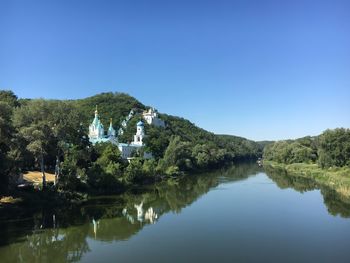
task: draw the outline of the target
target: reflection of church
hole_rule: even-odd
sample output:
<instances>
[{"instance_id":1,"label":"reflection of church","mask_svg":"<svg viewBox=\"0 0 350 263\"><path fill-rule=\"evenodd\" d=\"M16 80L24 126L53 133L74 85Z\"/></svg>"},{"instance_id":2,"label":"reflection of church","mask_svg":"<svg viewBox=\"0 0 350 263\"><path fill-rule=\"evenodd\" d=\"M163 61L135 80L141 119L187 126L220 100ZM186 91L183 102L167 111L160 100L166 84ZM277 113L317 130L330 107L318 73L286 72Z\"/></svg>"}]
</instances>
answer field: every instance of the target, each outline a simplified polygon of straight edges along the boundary
<instances>
[{"instance_id":1,"label":"reflection of church","mask_svg":"<svg viewBox=\"0 0 350 263\"><path fill-rule=\"evenodd\" d=\"M108 142L117 145L121 153L122 158L126 159L132 157L133 153L138 152L145 146L143 141L145 137L144 123L141 121L138 122L136 126L136 133L131 143L119 143L118 138L114 129L112 125L112 118L108 129L107 134L105 134L104 127L100 120L96 105L95 116L92 122L89 127L89 139L92 144ZM128 122L133 115L133 111L131 111L127 119L123 121L122 126L125 128ZM147 159L152 158L151 153L144 152L143 157ZM123 130L121 127L118 134L123 134ZM146 120L151 120L150 118ZM153 113L153 111L149 113Z\"/></svg>"},{"instance_id":2,"label":"reflection of church","mask_svg":"<svg viewBox=\"0 0 350 263\"><path fill-rule=\"evenodd\" d=\"M149 207L145 212L143 206L144 202L143 201L139 204L134 204L134 208L136 209L136 220L140 222L140 223L147 222L154 224L158 218L158 214L153 210L153 207ZM131 224L134 224L135 220L133 216L133 215L128 212L127 208L124 208L122 212L122 213Z\"/></svg>"}]
</instances>

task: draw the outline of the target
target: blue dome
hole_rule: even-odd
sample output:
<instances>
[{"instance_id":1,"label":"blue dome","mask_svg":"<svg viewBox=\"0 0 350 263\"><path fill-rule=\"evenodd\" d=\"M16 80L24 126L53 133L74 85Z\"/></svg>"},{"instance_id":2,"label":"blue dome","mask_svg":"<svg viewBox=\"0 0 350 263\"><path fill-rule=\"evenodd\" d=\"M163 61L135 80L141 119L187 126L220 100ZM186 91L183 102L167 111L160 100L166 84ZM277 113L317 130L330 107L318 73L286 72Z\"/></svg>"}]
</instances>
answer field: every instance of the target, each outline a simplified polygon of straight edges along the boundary
<instances>
[{"instance_id":1,"label":"blue dome","mask_svg":"<svg viewBox=\"0 0 350 263\"><path fill-rule=\"evenodd\" d=\"M137 126L144 126L144 123L141 121L140 120L137 124Z\"/></svg>"}]
</instances>

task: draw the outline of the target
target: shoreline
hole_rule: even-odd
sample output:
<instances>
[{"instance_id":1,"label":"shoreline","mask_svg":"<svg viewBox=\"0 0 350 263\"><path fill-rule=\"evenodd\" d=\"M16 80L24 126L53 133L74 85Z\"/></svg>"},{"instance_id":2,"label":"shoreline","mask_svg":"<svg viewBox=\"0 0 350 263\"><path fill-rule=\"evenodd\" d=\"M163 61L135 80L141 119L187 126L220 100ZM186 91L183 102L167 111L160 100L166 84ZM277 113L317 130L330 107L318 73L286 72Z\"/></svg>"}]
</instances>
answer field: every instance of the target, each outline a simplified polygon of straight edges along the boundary
<instances>
[{"instance_id":1,"label":"shoreline","mask_svg":"<svg viewBox=\"0 0 350 263\"><path fill-rule=\"evenodd\" d=\"M264 161L263 163L264 167L268 167L277 170L282 170L289 174L289 175L301 177L314 180L319 185L328 187L336 191L340 195L350 201L350 167L334 167L326 169L319 168L317 164L295 163L291 164L287 164L279 163L271 161Z\"/></svg>"},{"instance_id":2,"label":"shoreline","mask_svg":"<svg viewBox=\"0 0 350 263\"><path fill-rule=\"evenodd\" d=\"M177 176L158 175L152 178L146 178L148 179L137 183L126 185L114 192L103 191L99 191L99 189L91 189L85 192L59 191L52 187L48 187L44 192L38 189L16 190L7 194L9 195L0 196L0 217L3 212L15 212L23 209L28 210L36 210L45 207L45 208L54 209L63 206L68 207L85 204L89 199L102 196L117 195L121 195L126 192L150 186L162 182L167 182L170 184L174 184L190 175L201 175L210 172L216 171L240 164L247 163L256 163L252 161L239 161L237 162L229 162L220 167L211 168L192 171L192 173L187 172L183 172Z\"/></svg>"}]
</instances>

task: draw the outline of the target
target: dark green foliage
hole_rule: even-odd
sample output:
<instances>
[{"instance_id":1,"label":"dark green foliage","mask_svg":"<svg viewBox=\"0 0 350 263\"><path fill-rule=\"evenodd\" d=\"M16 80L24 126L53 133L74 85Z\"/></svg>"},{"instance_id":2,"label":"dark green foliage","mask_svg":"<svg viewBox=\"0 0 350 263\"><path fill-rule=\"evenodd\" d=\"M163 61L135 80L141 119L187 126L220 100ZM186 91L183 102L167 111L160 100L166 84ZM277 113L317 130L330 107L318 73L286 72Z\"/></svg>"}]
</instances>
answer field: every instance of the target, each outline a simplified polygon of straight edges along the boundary
<instances>
[{"instance_id":1,"label":"dark green foliage","mask_svg":"<svg viewBox=\"0 0 350 263\"><path fill-rule=\"evenodd\" d=\"M156 158L161 158L163 155L166 160L166 152L171 136L176 136L180 146L176 149L180 152L174 158L180 158L177 163L167 164L163 160L161 163L165 166L169 165L176 166L183 171L197 169L205 169L218 167L226 162L231 161L255 159L262 155L262 149L258 144L252 141L239 137L227 135L216 135L197 127L192 123L182 118L161 114L161 118L165 119L167 126L165 129L146 126L147 136L145 140L148 150L153 153ZM189 149L181 152L181 147Z\"/></svg>"},{"instance_id":2,"label":"dark green foliage","mask_svg":"<svg viewBox=\"0 0 350 263\"><path fill-rule=\"evenodd\" d=\"M296 141L278 141L277 143L266 145L264 152L264 159L279 162L288 164L295 163L299 163L303 162L310 163L314 162L316 159L316 154L315 150L300 143Z\"/></svg>"},{"instance_id":3,"label":"dark green foliage","mask_svg":"<svg viewBox=\"0 0 350 263\"><path fill-rule=\"evenodd\" d=\"M188 171L208 169L219 167L228 162L259 157L260 148L258 144L240 137L217 135L200 128L185 119L164 114L159 115L166 123L166 128L151 126L145 123L145 129L147 136L144 140L146 147L133 155L134 159L129 163L121 158L118 148L110 144L98 144L93 146L89 143L87 134L89 125L93 118L96 104L101 120L107 131L109 123L109 119L113 117L113 126L117 131L122 122L132 109L135 115L129 120L123 136L118 137L120 142L129 142L133 140L137 122L142 119L142 112L147 108L131 96L121 93L104 93L84 99L63 101L55 100L31 99L22 99L18 101L16 96L12 92L0 91L0 98L4 105L1 111L0 122L1 131L0 146L1 171L6 185L11 171L18 175L17 167L26 170L33 169L54 170L57 158L61 166L57 189L64 191L75 191L88 190L100 193L107 192L118 192L126 185L151 181L162 175L176 176ZM154 159L145 161L142 157L144 151L153 153Z\"/></svg>"},{"instance_id":4,"label":"dark green foliage","mask_svg":"<svg viewBox=\"0 0 350 263\"><path fill-rule=\"evenodd\" d=\"M88 174L88 185L91 193L107 193L109 194L116 193L120 192L123 187L123 186L115 172L115 170L111 171L111 173L106 173L104 169L99 165L95 162L92 167L89 169Z\"/></svg>"},{"instance_id":5,"label":"dark green foliage","mask_svg":"<svg viewBox=\"0 0 350 263\"><path fill-rule=\"evenodd\" d=\"M143 164L142 169L143 174L147 175L147 176L152 178L153 177L157 176L157 174L159 171L157 169L157 161L154 159L150 159L148 160L144 160Z\"/></svg>"},{"instance_id":6,"label":"dark green foliage","mask_svg":"<svg viewBox=\"0 0 350 263\"><path fill-rule=\"evenodd\" d=\"M0 90L0 101L8 104L11 109L15 109L13 108L20 106L20 104L17 97L12 91L6 90Z\"/></svg>"},{"instance_id":7,"label":"dark green foliage","mask_svg":"<svg viewBox=\"0 0 350 263\"><path fill-rule=\"evenodd\" d=\"M80 121L82 117L81 116L76 108L68 103L62 101L46 100L30 100L14 111L13 122L15 127L18 131L19 136L23 139L25 149L26 149L38 162L42 152L45 160L45 165L53 167L57 156L62 157L63 153L69 145L78 145L85 149L89 144L86 132L86 127Z\"/></svg>"},{"instance_id":8,"label":"dark green foliage","mask_svg":"<svg viewBox=\"0 0 350 263\"><path fill-rule=\"evenodd\" d=\"M339 167L350 166L350 129L339 128L334 130L327 130L317 137L306 137L295 140L280 141L267 145L264 150L264 159L281 163L289 164L294 163L313 163L317 162L323 168L335 166Z\"/></svg>"},{"instance_id":9,"label":"dark green foliage","mask_svg":"<svg viewBox=\"0 0 350 263\"><path fill-rule=\"evenodd\" d=\"M212 133L198 127L189 121L183 118L172 116L165 114L161 114L160 117L166 122L167 126L167 127L171 132L171 134L176 135L180 137L182 141L189 141L199 143L204 143L208 141L211 141L215 140L215 134Z\"/></svg>"},{"instance_id":10,"label":"dark green foliage","mask_svg":"<svg viewBox=\"0 0 350 263\"><path fill-rule=\"evenodd\" d=\"M263 153L264 149L266 146L274 143L274 141L259 141L257 142L256 142L258 146L258 153L259 157L261 157Z\"/></svg>"},{"instance_id":11,"label":"dark green foliage","mask_svg":"<svg viewBox=\"0 0 350 263\"><path fill-rule=\"evenodd\" d=\"M68 156L67 156L63 162L61 164L61 172L62 174L59 179L58 184L59 189L66 191L82 191L86 189L86 184L85 184L87 179L86 168L82 168L78 166L77 167L77 162L76 158Z\"/></svg>"},{"instance_id":12,"label":"dark green foliage","mask_svg":"<svg viewBox=\"0 0 350 263\"><path fill-rule=\"evenodd\" d=\"M124 178L126 183L131 183L138 182L142 181L144 177L143 166L143 160L139 158L134 158L136 159L131 160L130 164L126 167Z\"/></svg>"},{"instance_id":13,"label":"dark green foliage","mask_svg":"<svg viewBox=\"0 0 350 263\"><path fill-rule=\"evenodd\" d=\"M147 125L146 124L145 128L147 132L147 136L144 141L146 145L146 151L151 152L152 154L157 160L163 157L169 143L169 140L172 134L172 132L167 127L166 129L158 127Z\"/></svg>"},{"instance_id":14,"label":"dark green foliage","mask_svg":"<svg viewBox=\"0 0 350 263\"><path fill-rule=\"evenodd\" d=\"M94 96L79 100L71 101L69 102L76 106L79 111L82 115L81 122L85 124L90 124L94 115L95 107L97 105L101 120L107 130L110 122L110 118L113 118L113 125L115 128L119 128L123 119L128 115L131 109L145 110L145 106L134 98L124 93L115 93L109 92L107 93L102 93Z\"/></svg>"},{"instance_id":15,"label":"dark green foliage","mask_svg":"<svg viewBox=\"0 0 350 263\"><path fill-rule=\"evenodd\" d=\"M9 175L11 164L11 160L8 155L11 148L11 140L12 136L11 134L12 130L10 118L11 116L11 108L9 104L0 100L0 192L6 192L9 180Z\"/></svg>"},{"instance_id":16,"label":"dark green foliage","mask_svg":"<svg viewBox=\"0 0 350 263\"><path fill-rule=\"evenodd\" d=\"M194 168L193 163L192 153L191 150L192 146L190 142L182 141L180 137L181 136L173 136L170 138L170 142L165 152L164 157L161 161L161 166L164 171L168 167L173 166L177 167L182 171L189 171L193 169Z\"/></svg>"},{"instance_id":17,"label":"dark green foliage","mask_svg":"<svg viewBox=\"0 0 350 263\"><path fill-rule=\"evenodd\" d=\"M219 136L198 127L189 121L179 117L176 117L165 114L160 114L160 118L166 122L166 128L162 128L151 126L145 123L146 136L145 141L146 146L145 150L152 153L156 160L160 160L160 164L158 167L164 170L158 172L165 172L169 157L165 157L165 154L172 136L177 136L181 147L176 149L177 153L175 158L179 158L176 163L169 165L178 167L181 171L187 171L195 169L204 169L216 167L228 161L254 159L262 155L262 150L257 143L240 137L224 135ZM127 116L132 108L135 112L134 117L130 119L123 135L119 137L119 142L129 142L133 140L137 122L142 119L141 113L146 107L133 98L125 94L119 93L104 93L89 98L71 102L76 104L86 120L89 124L93 117L94 105L98 105L99 112L105 127L108 125L108 118L112 117L116 129L120 127L121 122ZM193 152L193 148L198 144L197 150ZM199 152L200 147L208 149ZM138 154L134 156L142 156L142 153ZM161 160L164 156L166 160Z\"/></svg>"},{"instance_id":18,"label":"dark green foliage","mask_svg":"<svg viewBox=\"0 0 350 263\"><path fill-rule=\"evenodd\" d=\"M327 130L319 136L318 141L318 153L319 157L318 162L322 168L326 167L339 166L337 167L350 166L350 129L339 128L334 130Z\"/></svg>"},{"instance_id":19,"label":"dark green foliage","mask_svg":"<svg viewBox=\"0 0 350 263\"><path fill-rule=\"evenodd\" d=\"M0 194L6 192L8 189L9 183L15 183L17 179L18 174L20 171L16 158L18 153L16 151L16 147L18 144L18 140L16 139L15 132L12 121L12 114L14 109L19 106L17 98L12 91L4 91L0 90Z\"/></svg>"},{"instance_id":20,"label":"dark green foliage","mask_svg":"<svg viewBox=\"0 0 350 263\"><path fill-rule=\"evenodd\" d=\"M198 144L193 147L192 152L192 156L194 159L195 164L197 168L201 170L202 169L215 168L221 165L225 164L226 161L232 160L232 157L226 149L224 149L220 148L213 143L210 142L206 144Z\"/></svg>"},{"instance_id":21,"label":"dark green foliage","mask_svg":"<svg viewBox=\"0 0 350 263\"><path fill-rule=\"evenodd\" d=\"M218 144L221 148L223 148L227 149L231 159L238 160L256 159L262 155L262 152L259 145L255 142L244 138L230 135L217 135L216 140Z\"/></svg>"},{"instance_id":22,"label":"dark green foliage","mask_svg":"<svg viewBox=\"0 0 350 263\"><path fill-rule=\"evenodd\" d=\"M136 113L133 118L131 118L128 122L127 127L123 129L124 133L123 135L118 137L118 139L122 142L130 143L133 139L134 134L135 135L137 121L138 122L142 119L141 114L137 113Z\"/></svg>"},{"instance_id":23,"label":"dark green foliage","mask_svg":"<svg viewBox=\"0 0 350 263\"><path fill-rule=\"evenodd\" d=\"M126 165L127 165L124 160L122 160L118 147L112 144L108 143L106 143L101 155L97 160L96 163L100 166L104 173L112 176L117 180L121 180L121 178L123 174L123 170Z\"/></svg>"}]
</instances>

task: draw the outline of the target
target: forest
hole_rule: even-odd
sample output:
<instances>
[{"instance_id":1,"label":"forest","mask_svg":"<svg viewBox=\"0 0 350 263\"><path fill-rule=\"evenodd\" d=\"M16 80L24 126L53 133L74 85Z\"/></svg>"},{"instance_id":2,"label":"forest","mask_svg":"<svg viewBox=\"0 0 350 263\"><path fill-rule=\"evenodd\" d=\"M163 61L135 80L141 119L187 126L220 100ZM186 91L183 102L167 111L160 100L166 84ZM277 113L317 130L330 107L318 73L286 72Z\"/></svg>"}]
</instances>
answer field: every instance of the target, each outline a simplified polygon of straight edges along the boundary
<instances>
[{"instance_id":1,"label":"forest","mask_svg":"<svg viewBox=\"0 0 350 263\"><path fill-rule=\"evenodd\" d=\"M107 126L109 119L113 117L113 125L116 130L120 127L120 123L132 109L136 113L130 122L124 134L118 140L127 143L135 132L135 124L141 118L141 114L147 107L129 95L122 93L104 93L84 99L74 100L20 99L11 91L1 90L0 95L0 195L10 194L15 189L19 174L32 170L43 172L42 190L64 193L90 193L95 194L118 193L131 186L170 177L187 176L192 173L217 168L229 163L255 159L262 155L263 145L256 142L239 137L227 135L217 135L200 128L189 121L182 118L164 114L159 115L166 123L166 128L162 128L146 125L145 129L147 134L145 150L152 152L154 159L146 160L140 157L143 153L136 153L134 158L130 163L121 157L118 147L109 143L91 145L87 134L89 125L93 118L93 113L97 104L103 124ZM58 164L60 172L55 185L47 184L44 176L46 171L54 171Z\"/></svg>"},{"instance_id":2,"label":"forest","mask_svg":"<svg viewBox=\"0 0 350 263\"><path fill-rule=\"evenodd\" d=\"M345 200L350 201L350 129L340 128L332 130L328 129L318 136L301 138L296 140L278 141L268 145L264 148L263 159L264 166L266 171L273 171L282 175L284 173L297 178L301 177L305 179L312 180L318 187L323 188L325 187L333 190Z\"/></svg>"},{"instance_id":3,"label":"forest","mask_svg":"<svg viewBox=\"0 0 350 263\"><path fill-rule=\"evenodd\" d=\"M332 130L328 129L318 136L312 137L309 136L294 140L277 141L277 142L269 144L264 148L263 156L264 160L277 162L278 163L288 164L299 163L318 164L319 168L342 167L350 167L350 129L340 128Z\"/></svg>"}]
</instances>

